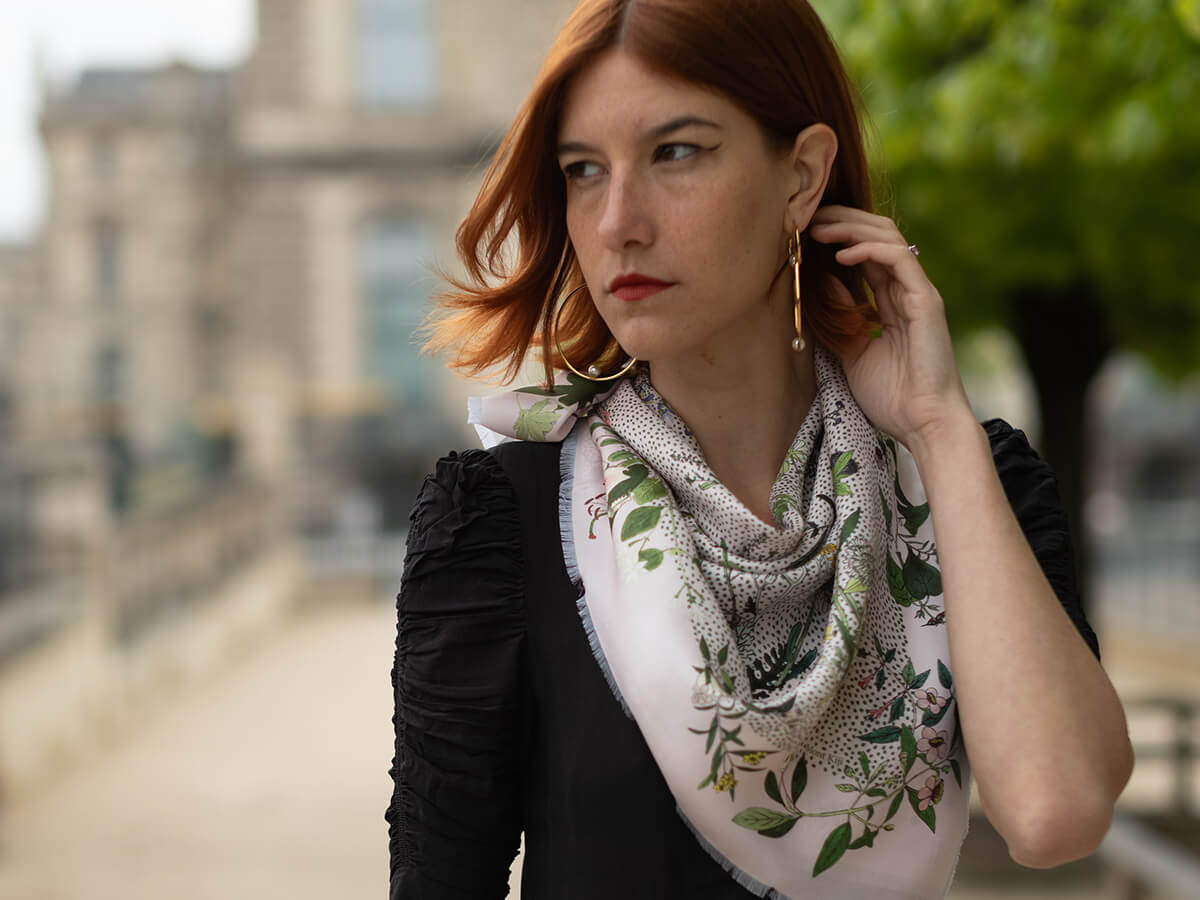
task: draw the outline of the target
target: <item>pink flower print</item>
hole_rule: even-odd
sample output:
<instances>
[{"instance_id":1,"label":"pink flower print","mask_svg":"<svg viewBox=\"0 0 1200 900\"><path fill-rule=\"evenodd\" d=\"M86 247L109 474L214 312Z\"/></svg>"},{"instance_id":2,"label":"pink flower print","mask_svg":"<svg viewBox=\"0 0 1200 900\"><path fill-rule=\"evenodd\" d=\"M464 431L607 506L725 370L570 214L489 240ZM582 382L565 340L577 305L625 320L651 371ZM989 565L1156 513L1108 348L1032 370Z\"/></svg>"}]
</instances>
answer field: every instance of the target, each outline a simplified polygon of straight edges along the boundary
<instances>
[{"instance_id":1,"label":"pink flower print","mask_svg":"<svg viewBox=\"0 0 1200 900\"><path fill-rule=\"evenodd\" d=\"M945 760L949 755L950 747L947 731L935 731L932 727L926 726L922 729L920 738L917 743L917 749L931 765L936 765Z\"/></svg>"},{"instance_id":2,"label":"pink flower print","mask_svg":"<svg viewBox=\"0 0 1200 900\"><path fill-rule=\"evenodd\" d=\"M944 782L939 776L931 774L926 780L925 785L918 791L918 809L923 811L931 806L939 803L944 793Z\"/></svg>"},{"instance_id":3,"label":"pink flower print","mask_svg":"<svg viewBox=\"0 0 1200 900\"><path fill-rule=\"evenodd\" d=\"M919 689L914 694L914 702L918 707L929 711L936 714L942 710L947 704L949 697L939 695L935 689L930 688L926 689Z\"/></svg>"}]
</instances>

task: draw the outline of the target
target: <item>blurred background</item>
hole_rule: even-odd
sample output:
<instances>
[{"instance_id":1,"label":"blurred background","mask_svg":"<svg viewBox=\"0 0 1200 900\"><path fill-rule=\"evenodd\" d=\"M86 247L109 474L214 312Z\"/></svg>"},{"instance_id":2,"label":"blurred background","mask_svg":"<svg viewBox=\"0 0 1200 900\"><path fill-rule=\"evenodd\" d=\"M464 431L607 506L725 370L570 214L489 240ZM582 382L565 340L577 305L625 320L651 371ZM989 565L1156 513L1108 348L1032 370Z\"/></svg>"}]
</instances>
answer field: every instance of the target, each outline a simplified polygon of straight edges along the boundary
<instances>
[{"instance_id":1,"label":"blurred background","mask_svg":"<svg viewBox=\"0 0 1200 900\"><path fill-rule=\"evenodd\" d=\"M458 271L451 242L487 162L571 4L570 0L4 0L0 45L0 898L381 897L386 885L394 608L410 500L438 455L476 444L464 421L469 386L419 354L413 334L438 283L430 267ZM1054 466L1074 525L1086 606L1129 714L1139 762L1109 838L1095 857L1049 873L1016 868L982 817L975 817L951 897L1200 897L1197 760L1200 683L1200 227L1200 4L1197 0L815 1L867 99L882 211L895 216L945 297L972 403L980 417L1002 416L1024 430Z\"/></svg>"}]
</instances>

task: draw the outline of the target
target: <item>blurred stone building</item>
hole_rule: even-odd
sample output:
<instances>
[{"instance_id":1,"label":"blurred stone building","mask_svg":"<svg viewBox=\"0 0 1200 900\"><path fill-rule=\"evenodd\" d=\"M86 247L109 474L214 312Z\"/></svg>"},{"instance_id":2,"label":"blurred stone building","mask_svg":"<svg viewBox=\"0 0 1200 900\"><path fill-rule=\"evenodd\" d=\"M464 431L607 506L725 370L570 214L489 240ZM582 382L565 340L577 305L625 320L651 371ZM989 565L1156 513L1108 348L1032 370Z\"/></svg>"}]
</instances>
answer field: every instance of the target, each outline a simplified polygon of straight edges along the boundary
<instances>
[{"instance_id":1,"label":"blurred stone building","mask_svg":"<svg viewBox=\"0 0 1200 900\"><path fill-rule=\"evenodd\" d=\"M437 282L431 267L455 268L452 239L486 164L570 5L566 0L257 0L257 41L245 62L223 71L178 62L155 68L90 68L66 84L43 79L40 127L49 171L49 202L41 232L29 246L0 248L0 722L0 792L39 784L66 760L141 718L168 686L209 671L253 636L275 628L326 558L340 565L357 545L338 536L377 538L403 528L412 496L437 455L472 441L464 423L466 389L435 360L419 359L413 335ZM399 565L404 551L393 542L367 548L364 569ZM329 536L297 541L298 531Z\"/></svg>"},{"instance_id":2,"label":"blurred stone building","mask_svg":"<svg viewBox=\"0 0 1200 900\"><path fill-rule=\"evenodd\" d=\"M11 374L8 354L0 365L0 429L9 420L28 493L25 512L38 541L38 567L51 572L71 567L127 513L182 505L232 474L276 487L306 528L328 527L345 497L368 495L380 502L384 528L398 526L418 480L436 454L466 438L457 421L462 391L436 361L418 359L414 334L435 284L434 266L455 267L451 240L483 168L571 4L553 0L500 3L472 0L257 0L257 42L245 63L231 70L206 70L181 62L154 69L88 69L68 86L45 86L40 125L49 166L50 202L37 246L8 250L0 266L18 273L3 307L22 310L20 372Z\"/></svg>"},{"instance_id":3,"label":"blurred stone building","mask_svg":"<svg viewBox=\"0 0 1200 900\"><path fill-rule=\"evenodd\" d=\"M0 245L0 590L26 582L32 575L30 567L30 536L29 480L14 450L17 400L24 388L24 377L29 368L21 364L27 320L38 300L40 280L38 246Z\"/></svg>"}]
</instances>

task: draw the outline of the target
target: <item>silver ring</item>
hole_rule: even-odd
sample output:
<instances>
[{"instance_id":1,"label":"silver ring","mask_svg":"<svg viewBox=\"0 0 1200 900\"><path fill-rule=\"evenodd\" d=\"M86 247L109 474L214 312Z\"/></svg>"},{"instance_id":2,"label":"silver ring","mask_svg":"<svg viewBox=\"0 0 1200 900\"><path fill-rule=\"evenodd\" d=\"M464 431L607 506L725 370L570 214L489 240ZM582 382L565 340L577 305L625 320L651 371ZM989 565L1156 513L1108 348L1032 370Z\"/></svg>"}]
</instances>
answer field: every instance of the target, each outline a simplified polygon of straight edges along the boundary
<instances>
[{"instance_id":1,"label":"silver ring","mask_svg":"<svg viewBox=\"0 0 1200 900\"><path fill-rule=\"evenodd\" d=\"M907 249L916 257L919 257L920 253L916 244L910 244Z\"/></svg>"}]
</instances>

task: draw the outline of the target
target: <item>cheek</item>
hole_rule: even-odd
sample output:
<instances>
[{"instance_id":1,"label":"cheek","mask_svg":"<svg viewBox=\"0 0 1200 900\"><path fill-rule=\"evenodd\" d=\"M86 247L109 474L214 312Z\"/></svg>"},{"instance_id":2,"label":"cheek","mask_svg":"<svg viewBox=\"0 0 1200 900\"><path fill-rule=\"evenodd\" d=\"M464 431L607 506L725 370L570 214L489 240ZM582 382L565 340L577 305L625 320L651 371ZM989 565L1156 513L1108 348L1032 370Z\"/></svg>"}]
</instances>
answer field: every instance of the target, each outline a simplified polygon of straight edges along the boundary
<instances>
[{"instance_id":1,"label":"cheek","mask_svg":"<svg viewBox=\"0 0 1200 900\"><path fill-rule=\"evenodd\" d=\"M570 204L566 212L566 226L570 243L585 281L591 283L600 276L597 270L599 264L598 241L595 224L589 217L586 210Z\"/></svg>"},{"instance_id":2,"label":"cheek","mask_svg":"<svg viewBox=\"0 0 1200 900\"><path fill-rule=\"evenodd\" d=\"M699 252L700 263L709 274L710 283L735 284L743 291L771 276L783 234L776 220L782 221L782 213L775 215L775 205L753 178L738 178L714 186L698 209L693 210L689 216L692 246Z\"/></svg>"}]
</instances>

